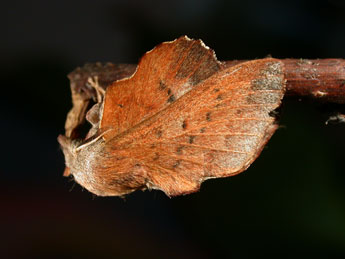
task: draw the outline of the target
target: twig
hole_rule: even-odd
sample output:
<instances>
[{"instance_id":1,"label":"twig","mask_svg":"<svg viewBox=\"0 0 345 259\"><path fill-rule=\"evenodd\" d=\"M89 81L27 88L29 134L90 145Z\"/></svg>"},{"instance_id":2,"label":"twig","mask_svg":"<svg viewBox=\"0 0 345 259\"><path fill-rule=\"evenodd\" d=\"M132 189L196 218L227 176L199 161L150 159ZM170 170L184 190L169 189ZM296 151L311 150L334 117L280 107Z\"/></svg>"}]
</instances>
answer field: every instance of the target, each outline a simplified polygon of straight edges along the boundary
<instances>
[{"instance_id":1,"label":"twig","mask_svg":"<svg viewBox=\"0 0 345 259\"><path fill-rule=\"evenodd\" d=\"M287 90L286 96L307 97L326 102L345 103L345 59L316 59L312 60L306 59L282 59L285 69L285 74ZM136 65L116 65L109 63L103 65L99 63L88 64L81 68L78 68L69 74L72 90L78 92L82 91L87 95L86 98L94 97L95 92L87 84L88 78L92 76L98 76L100 82L100 86L105 89L108 85L114 81L131 75L135 70ZM223 62L225 67L232 66L244 62L244 60L235 60Z\"/></svg>"}]
</instances>

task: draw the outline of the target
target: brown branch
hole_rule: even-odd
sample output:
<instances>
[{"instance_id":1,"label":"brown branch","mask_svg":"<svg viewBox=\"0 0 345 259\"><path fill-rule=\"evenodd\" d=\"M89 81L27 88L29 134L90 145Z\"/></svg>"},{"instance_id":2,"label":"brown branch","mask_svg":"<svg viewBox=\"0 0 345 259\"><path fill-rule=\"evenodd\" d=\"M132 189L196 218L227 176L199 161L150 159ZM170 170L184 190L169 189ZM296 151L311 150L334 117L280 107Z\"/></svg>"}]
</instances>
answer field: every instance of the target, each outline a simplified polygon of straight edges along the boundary
<instances>
[{"instance_id":1,"label":"brown branch","mask_svg":"<svg viewBox=\"0 0 345 259\"><path fill-rule=\"evenodd\" d=\"M345 59L318 59L314 60L302 59L281 59L285 66L285 74L287 90L286 96L307 97L327 102L345 103ZM89 98L94 97L93 89L87 85L87 78L91 76L98 76L100 85L105 88L114 81L131 75L135 71L136 65L117 65L109 63L103 65L99 63L88 64L81 68L78 68L68 75L71 82L72 90L79 93L82 92L86 94L85 98ZM232 66L244 62L244 60L224 61L223 63L225 67Z\"/></svg>"},{"instance_id":2,"label":"brown branch","mask_svg":"<svg viewBox=\"0 0 345 259\"><path fill-rule=\"evenodd\" d=\"M285 67L285 76L287 80L287 94L303 97L305 96L318 99L329 102L345 103L345 60L341 59L304 60L284 59Z\"/></svg>"}]
</instances>

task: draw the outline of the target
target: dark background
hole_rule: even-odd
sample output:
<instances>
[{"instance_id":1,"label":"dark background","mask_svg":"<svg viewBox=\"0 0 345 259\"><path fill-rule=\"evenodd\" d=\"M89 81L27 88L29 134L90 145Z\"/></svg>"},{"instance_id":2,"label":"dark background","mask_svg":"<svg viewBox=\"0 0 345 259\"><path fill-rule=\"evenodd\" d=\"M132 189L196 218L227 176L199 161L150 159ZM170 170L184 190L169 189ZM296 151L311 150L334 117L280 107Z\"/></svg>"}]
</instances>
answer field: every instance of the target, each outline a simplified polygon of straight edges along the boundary
<instances>
[{"instance_id":1,"label":"dark background","mask_svg":"<svg viewBox=\"0 0 345 259\"><path fill-rule=\"evenodd\" d=\"M323 58L330 57L345 58L345 1L223 1L205 0L183 1L42 1L9 1L1 4L0 18L1 96L0 116L1 120L0 245L0 258L66 257L173 258L207 258L224 256L238 258L269 256L288 257L328 257L345 256L345 125L325 125L328 114L323 111L334 108L301 100L285 100L281 122L282 128L277 131L257 161L245 172L235 177L206 181L198 193L170 199L158 191L135 192L124 199L114 197L106 198L96 197L62 176L64 160L56 140L57 135L63 133L65 117L71 105L67 73L86 62L107 61L118 63L136 63L141 56L157 44L185 34L194 38L199 38L216 51L219 60L262 58L269 54L278 58Z\"/></svg>"}]
</instances>

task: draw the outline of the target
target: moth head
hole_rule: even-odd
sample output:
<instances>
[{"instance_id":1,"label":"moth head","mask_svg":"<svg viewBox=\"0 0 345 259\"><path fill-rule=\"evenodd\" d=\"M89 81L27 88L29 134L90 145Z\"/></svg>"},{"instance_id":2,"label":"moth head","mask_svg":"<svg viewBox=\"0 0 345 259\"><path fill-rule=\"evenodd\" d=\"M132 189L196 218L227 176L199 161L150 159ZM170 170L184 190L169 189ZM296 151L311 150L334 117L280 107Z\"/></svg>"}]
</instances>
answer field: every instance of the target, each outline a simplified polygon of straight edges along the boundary
<instances>
[{"instance_id":1,"label":"moth head","mask_svg":"<svg viewBox=\"0 0 345 259\"><path fill-rule=\"evenodd\" d=\"M94 167L97 166L97 161L99 161L98 153L99 147L100 142L101 142L100 138L92 139L84 141L77 139L72 139L61 134L58 138L58 142L59 142L65 157L65 163L66 167L64 172L64 176L72 175L75 181L82 185L86 189L98 195L103 195L102 186L97 179L97 175L95 173Z\"/></svg>"},{"instance_id":2,"label":"moth head","mask_svg":"<svg viewBox=\"0 0 345 259\"><path fill-rule=\"evenodd\" d=\"M64 176L69 176L71 173L71 167L73 167L73 164L77 156L77 149L78 147L81 143L81 141L77 140L73 140L63 135L59 135L58 137L58 141L62 149L65 159L66 168L64 172Z\"/></svg>"}]
</instances>

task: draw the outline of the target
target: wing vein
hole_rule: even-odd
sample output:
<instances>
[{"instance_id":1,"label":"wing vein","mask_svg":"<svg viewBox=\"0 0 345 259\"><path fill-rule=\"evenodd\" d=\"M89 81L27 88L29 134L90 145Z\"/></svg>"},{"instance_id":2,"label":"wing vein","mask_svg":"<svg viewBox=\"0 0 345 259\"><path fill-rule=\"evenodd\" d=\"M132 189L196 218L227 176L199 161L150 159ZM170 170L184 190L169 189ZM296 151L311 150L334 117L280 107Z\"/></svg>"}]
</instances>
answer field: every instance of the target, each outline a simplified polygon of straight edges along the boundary
<instances>
[{"instance_id":1,"label":"wing vein","mask_svg":"<svg viewBox=\"0 0 345 259\"><path fill-rule=\"evenodd\" d=\"M222 152L231 153L248 154L250 154L251 153L235 150L231 150L221 149L213 148L205 146L191 144L186 142L181 143L179 142L171 142L161 141L157 141L158 143L167 144L177 144L192 147L198 148L202 149L211 150Z\"/></svg>"},{"instance_id":2,"label":"wing vein","mask_svg":"<svg viewBox=\"0 0 345 259\"><path fill-rule=\"evenodd\" d=\"M211 134L200 133L190 134L192 136L253 136L260 137L260 135L256 134L247 133L239 132L237 133L231 133L215 134L209 133ZM172 137L166 138L164 139L168 139L168 140L180 137L187 135L193 130L189 130L191 131L186 132L183 134Z\"/></svg>"}]
</instances>

